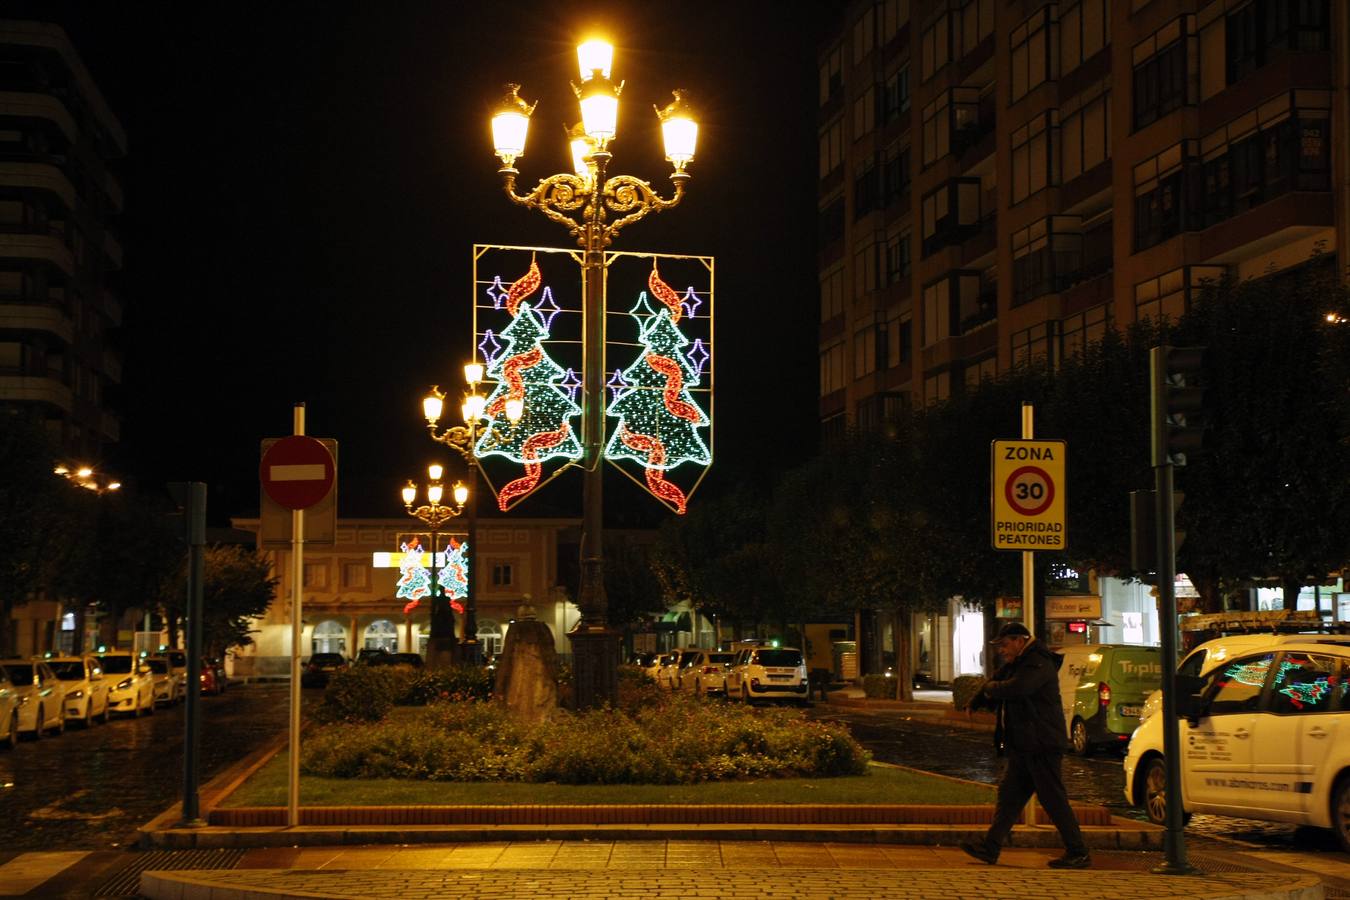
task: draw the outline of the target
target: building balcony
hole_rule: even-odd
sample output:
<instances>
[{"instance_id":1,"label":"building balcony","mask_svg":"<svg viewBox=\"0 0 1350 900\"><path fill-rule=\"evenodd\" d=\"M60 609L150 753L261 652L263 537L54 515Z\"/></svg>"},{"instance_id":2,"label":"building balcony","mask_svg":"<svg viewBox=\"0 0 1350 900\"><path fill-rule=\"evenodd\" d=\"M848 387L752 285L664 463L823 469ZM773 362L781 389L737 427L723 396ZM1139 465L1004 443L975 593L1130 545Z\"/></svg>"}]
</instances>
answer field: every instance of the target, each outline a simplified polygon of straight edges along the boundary
<instances>
[{"instance_id":1,"label":"building balcony","mask_svg":"<svg viewBox=\"0 0 1350 900\"><path fill-rule=\"evenodd\" d=\"M118 384L122 383L122 362L119 354L112 350L105 349L102 354L101 361L101 369L108 379Z\"/></svg>"},{"instance_id":2,"label":"building balcony","mask_svg":"<svg viewBox=\"0 0 1350 900\"><path fill-rule=\"evenodd\" d=\"M36 259L48 262L57 267L69 277L75 276L74 256L59 237L43 234L13 233L0 233L0 259Z\"/></svg>"},{"instance_id":3,"label":"building balcony","mask_svg":"<svg viewBox=\"0 0 1350 900\"><path fill-rule=\"evenodd\" d=\"M0 185L10 188L45 191L60 197L68 211L76 210L77 196L75 188L63 171L54 164L38 162L5 161L0 163Z\"/></svg>"},{"instance_id":4,"label":"building balcony","mask_svg":"<svg viewBox=\"0 0 1350 900\"><path fill-rule=\"evenodd\" d=\"M72 412L74 399L71 389L55 378L39 376L9 375L0 375L0 401L36 403L44 403L57 408L68 414Z\"/></svg>"},{"instance_id":5,"label":"building balcony","mask_svg":"<svg viewBox=\"0 0 1350 900\"><path fill-rule=\"evenodd\" d=\"M109 411L105 410L100 412L99 417L99 429L110 441L115 442L120 441L120 417Z\"/></svg>"},{"instance_id":6,"label":"building balcony","mask_svg":"<svg viewBox=\"0 0 1350 900\"><path fill-rule=\"evenodd\" d=\"M67 345L72 344L74 337L74 326L71 320L60 307L40 304L20 304L0 303L0 331L38 331L54 335Z\"/></svg>"},{"instance_id":7,"label":"building balcony","mask_svg":"<svg viewBox=\"0 0 1350 900\"><path fill-rule=\"evenodd\" d=\"M1228 265L1240 265L1289 245L1294 245L1334 230L1335 220L1334 196L1328 192L1290 192L1265 202L1254 208L1206 228L1198 235L1199 257L1209 263ZM1325 248L1328 253L1334 251L1334 245Z\"/></svg>"},{"instance_id":8,"label":"building balcony","mask_svg":"<svg viewBox=\"0 0 1350 900\"><path fill-rule=\"evenodd\" d=\"M104 231L103 248L105 254L115 269L121 269L123 265L123 250L121 245L111 233Z\"/></svg>"},{"instance_id":9,"label":"building balcony","mask_svg":"<svg viewBox=\"0 0 1350 900\"><path fill-rule=\"evenodd\" d=\"M115 327L121 326L123 319L123 306L119 298L115 294L105 289L100 292L101 294L104 315L108 318L109 324Z\"/></svg>"},{"instance_id":10,"label":"building balcony","mask_svg":"<svg viewBox=\"0 0 1350 900\"><path fill-rule=\"evenodd\" d=\"M75 143L79 134L79 129L74 118L64 104L58 99L48 94L4 91L0 93L0 109L4 109L7 116L18 118L35 118L50 121L58 127L69 142Z\"/></svg>"}]
</instances>

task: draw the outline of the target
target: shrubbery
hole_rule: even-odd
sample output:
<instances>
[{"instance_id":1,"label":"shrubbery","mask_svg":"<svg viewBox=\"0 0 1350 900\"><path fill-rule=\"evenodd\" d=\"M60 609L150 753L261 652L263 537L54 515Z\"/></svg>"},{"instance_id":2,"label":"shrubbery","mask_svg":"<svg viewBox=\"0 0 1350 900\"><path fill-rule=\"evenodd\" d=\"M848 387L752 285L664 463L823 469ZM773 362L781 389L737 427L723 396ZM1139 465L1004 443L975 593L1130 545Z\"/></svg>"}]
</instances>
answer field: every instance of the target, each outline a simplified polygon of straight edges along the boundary
<instances>
[{"instance_id":1,"label":"shrubbery","mask_svg":"<svg viewBox=\"0 0 1350 900\"><path fill-rule=\"evenodd\" d=\"M374 722L383 719L394 706L420 706L439 701L485 700L490 697L492 686L491 673L482 668L474 667L422 670L401 666L377 666L359 665L332 675L322 701L311 715L316 721L324 723L347 722Z\"/></svg>"},{"instance_id":2,"label":"shrubbery","mask_svg":"<svg viewBox=\"0 0 1350 900\"><path fill-rule=\"evenodd\" d=\"M305 741L302 763L305 774L327 777L394 778L471 781L499 780L566 783L687 783L740 778L863 775L869 756L842 726L805 720L798 712L781 709L754 711L739 705L701 702L685 696L662 695L638 682L620 683L627 702L622 708L558 714L547 722L531 726L514 721L501 705L488 703L434 703L423 709L401 711L384 722L358 725L354 719L320 728Z\"/></svg>"},{"instance_id":3,"label":"shrubbery","mask_svg":"<svg viewBox=\"0 0 1350 900\"><path fill-rule=\"evenodd\" d=\"M868 699L897 699L898 679L875 674L863 675L862 684L865 695Z\"/></svg>"},{"instance_id":4,"label":"shrubbery","mask_svg":"<svg viewBox=\"0 0 1350 900\"><path fill-rule=\"evenodd\" d=\"M968 710L971 702L979 692L986 680L984 676L974 675L963 675L955 678L952 683L953 704L956 710L961 711Z\"/></svg>"}]
</instances>

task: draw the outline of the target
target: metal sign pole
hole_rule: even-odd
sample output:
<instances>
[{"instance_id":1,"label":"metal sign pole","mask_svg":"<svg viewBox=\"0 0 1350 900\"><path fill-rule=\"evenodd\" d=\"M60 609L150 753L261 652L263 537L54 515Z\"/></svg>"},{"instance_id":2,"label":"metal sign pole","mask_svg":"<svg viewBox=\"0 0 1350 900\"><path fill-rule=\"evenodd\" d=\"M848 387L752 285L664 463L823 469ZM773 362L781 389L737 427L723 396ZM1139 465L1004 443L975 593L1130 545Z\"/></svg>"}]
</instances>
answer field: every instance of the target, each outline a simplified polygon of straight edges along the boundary
<instances>
[{"instance_id":1,"label":"metal sign pole","mask_svg":"<svg viewBox=\"0 0 1350 900\"><path fill-rule=\"evenodd\" d=\"M1035 635L1034 622L1034 551L1022 551L1022 576L1023 622L1029 632ZM1021 439L1030 440L1034 438L1034 406L1031 402L1023 401L1021 411ZM1027 825L1036 825L1036 800L1034 795L1028 800L1024 815Z\"/></svg>"},{"instance_id":2,"label":"metal sign pole","mask_svg":"<svg viewBox=\"0 0 1350 900\"><path fill-rule=\"evenodd\" d=\"M184 512L188 550L187 607L187 674L188 684L186 694L184 755L184 781L181 826L198 827L206 823L200 818L199 795L201 713L201 660L204 625L204 570L205 514L207 499L206 485L199 481L186 484Z\"/></svg>"},{"instance_id":3,"label":"metal sign pole","mask_svg":"<svg viewBox=\"0 0 1350 900\"><path fill-rule=\"evenodd\" d=\"M299 827L300 726L301 720L300 647L303 629L302 612L304 509L293 509L292 514L292 588L293 592L291 641L288 800L288 827ZM294 435L305 434L305 404L301 402L294 405Z\"/></svg>"}]
</instances>

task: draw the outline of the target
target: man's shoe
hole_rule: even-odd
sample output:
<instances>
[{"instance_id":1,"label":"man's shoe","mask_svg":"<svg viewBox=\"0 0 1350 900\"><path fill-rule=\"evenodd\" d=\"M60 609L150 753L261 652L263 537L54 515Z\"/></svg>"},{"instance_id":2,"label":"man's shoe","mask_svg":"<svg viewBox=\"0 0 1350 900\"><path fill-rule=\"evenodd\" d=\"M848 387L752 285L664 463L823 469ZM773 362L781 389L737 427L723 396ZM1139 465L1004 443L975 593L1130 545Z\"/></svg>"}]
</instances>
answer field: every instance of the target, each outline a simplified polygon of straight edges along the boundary
<instances>
[{"instance_id":1,"label":"man's shoe","mask_svg":"<svg viewBox=\"0 0 1350 900\"><path fill-rule=\"evenodd\" d=\"M998 850L991 848L987 845L982 843L968 842L960 842L958 846L966 853L970 856L987 864L992 865L996 864L999 854Z\"/></svg>"},{"instance_id":2,"label":"man's shoe","mask_svg":"<svg viewBox=\"0 0 1350 900\"><path fill-rule=\"evenodd\" d=\"M1091 867L1091 858L1088 852L1066 852L1063 856L1050 860L1048 864L1050 868L1063 869L1083 869Z\"/></svg>"}]
</instances>

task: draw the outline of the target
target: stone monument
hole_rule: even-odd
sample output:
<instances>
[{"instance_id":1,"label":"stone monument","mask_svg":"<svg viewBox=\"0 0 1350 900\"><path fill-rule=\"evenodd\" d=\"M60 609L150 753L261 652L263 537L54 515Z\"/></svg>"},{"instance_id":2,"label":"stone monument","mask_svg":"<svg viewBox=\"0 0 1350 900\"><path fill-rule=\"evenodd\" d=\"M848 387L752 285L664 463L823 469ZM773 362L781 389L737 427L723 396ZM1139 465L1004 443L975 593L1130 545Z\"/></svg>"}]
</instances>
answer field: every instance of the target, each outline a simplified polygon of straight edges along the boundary
<instances>
[{"instance_id":1,"label":"stone monument","mask_svg":"<svg viewBox=\"0 0 1350 900\"><path fill-rule=\"evenodd\" d=\"M548 718L558 709L558 691L557 680L559 664L552 633L546 625L535 618L535 612L527 595L506 635L495 684L494 697L505 702L512 715L522 721L534 723Z\"/></svg>"}]
</instances>

